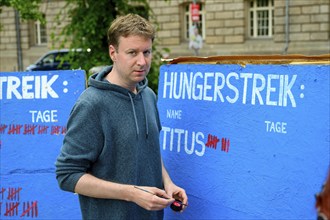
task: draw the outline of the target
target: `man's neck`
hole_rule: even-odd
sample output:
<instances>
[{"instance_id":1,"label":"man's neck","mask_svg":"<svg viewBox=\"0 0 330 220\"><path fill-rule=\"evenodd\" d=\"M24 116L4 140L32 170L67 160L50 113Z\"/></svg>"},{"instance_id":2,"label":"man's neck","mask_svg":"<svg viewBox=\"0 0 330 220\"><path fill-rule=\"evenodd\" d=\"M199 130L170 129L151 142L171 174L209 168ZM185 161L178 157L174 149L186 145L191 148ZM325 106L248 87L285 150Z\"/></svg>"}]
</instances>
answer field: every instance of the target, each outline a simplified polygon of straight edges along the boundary
<instances>
[{"instance_id":1,"label":"man's neck","mask_svg":"<svg viewBox=\"0 0 330 220\"><path fill-rule=\"evenodd\" d=\"M122 82L122 80L120 80L120 78L116 72L112 69L106 76L105 79L112 84L114 84L120 86L129 90L135 94L137 94L137 90L136 85L128 85Z\"/></svg>"}]
</instances>

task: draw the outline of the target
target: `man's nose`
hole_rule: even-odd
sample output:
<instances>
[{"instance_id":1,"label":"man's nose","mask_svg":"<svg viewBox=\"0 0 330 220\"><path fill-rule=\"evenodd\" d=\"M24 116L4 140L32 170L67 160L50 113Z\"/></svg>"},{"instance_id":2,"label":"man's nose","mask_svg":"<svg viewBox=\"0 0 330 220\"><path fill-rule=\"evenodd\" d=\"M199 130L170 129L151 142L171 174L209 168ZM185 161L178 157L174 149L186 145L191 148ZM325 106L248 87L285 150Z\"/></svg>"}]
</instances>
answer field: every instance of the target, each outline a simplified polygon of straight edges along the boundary
<instances>
[{"instance_id":1,"label":"man's nose","mask_svg":"<svg viewBox=\"0 0 330 220\"><path fill-rule=\"evenodd\" d=\"M146 64L146 58L144 54L145 53L139 53L137 57L137 63L138 65L143 66Z\"/></svg>"}]
</instances>

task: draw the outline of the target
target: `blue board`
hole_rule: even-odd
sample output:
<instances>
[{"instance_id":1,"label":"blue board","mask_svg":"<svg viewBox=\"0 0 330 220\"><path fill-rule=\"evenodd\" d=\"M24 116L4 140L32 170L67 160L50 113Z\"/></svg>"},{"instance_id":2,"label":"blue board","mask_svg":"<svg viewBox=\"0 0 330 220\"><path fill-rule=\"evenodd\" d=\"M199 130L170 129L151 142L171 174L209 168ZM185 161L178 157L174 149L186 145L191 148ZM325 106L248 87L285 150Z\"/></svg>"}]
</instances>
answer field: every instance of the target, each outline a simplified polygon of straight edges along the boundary
<instances>
[{"instance_id":1,"label":"blue board","mask_svg":"<svg viewBox=\"0 0 330 220\"><path fill-rule=\"evenodd\" d=\"M316 219L314 194L320 191L329 167L329 84L330 69L329 65L248 65L174 64L161 66L158 93L159 111L163 128L161 132L161 145L164 162L174 182L185 189L189 197L189 206L183 214L174 213L166 208L165 219Z\"/></svg>"},{"instance_id":2,"label":"blue board","mask_svg":"<svg viewBox=\"0 0 330 220\"><path fill-rule=\"evenodd\" d=\"M77 98L85 88L85 72L80 70L72 71L30 72L0 72L0 98L1 104L0 137L0 161L1 165L0 182L0 219L77 219L81 218L80 210L77 196L60 190L55 177L55 162L61 146L66 129L66 123L71 110Z\"/></svg>"}]
</instances>

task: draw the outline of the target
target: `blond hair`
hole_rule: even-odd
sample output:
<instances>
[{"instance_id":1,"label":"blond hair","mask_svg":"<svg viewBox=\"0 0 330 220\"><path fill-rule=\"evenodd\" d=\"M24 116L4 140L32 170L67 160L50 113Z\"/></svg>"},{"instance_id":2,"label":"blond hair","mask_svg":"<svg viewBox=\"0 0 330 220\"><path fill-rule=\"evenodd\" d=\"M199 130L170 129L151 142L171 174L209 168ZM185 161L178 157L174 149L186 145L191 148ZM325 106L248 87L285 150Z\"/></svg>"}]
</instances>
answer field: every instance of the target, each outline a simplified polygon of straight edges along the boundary
<instances>
[{"instance_id":1,"label":"blond hair","mask_svg":"<svg viewBox=\"0 0 330 220\"><path fill-rule=\"evenodd\" d=\"M147 39L151 39L153 41L155 37L155 29L151 23L149 21L142 17L136 14L126 14L128 15L118 17L113 21L109 28L107 33L108 45L113 45L117 50L119 43L119 38L121 37L136 36L141 36Z\"/></svg>"}]
</instances>

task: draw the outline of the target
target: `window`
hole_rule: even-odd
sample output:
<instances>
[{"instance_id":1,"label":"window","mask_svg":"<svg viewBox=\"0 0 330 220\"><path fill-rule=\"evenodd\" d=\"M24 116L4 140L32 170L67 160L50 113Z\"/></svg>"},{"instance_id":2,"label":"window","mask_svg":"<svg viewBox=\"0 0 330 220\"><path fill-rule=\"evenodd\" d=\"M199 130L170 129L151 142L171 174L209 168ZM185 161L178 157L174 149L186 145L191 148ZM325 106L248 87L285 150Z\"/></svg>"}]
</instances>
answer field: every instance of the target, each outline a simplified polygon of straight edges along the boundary
<instances>
[{"instance_id":1,"label":"window","mask_svg":"<svg viewBox=\"0 0 330 220\"><path fill-rule=\"evenodd\" d=\"M46 25L41 23L39 20L34 23L35 35L35 44L38 45L46 44L47 42L47 38Z\"/></svg>"},{"instance_id":2,"label":"window","mask_svg":"<svg viewBox=\"0 0 330 220\"><path fill-rule=\"evenodd\" d=\"M273 36L274 30L274 0L250 0L249 3L249 36L255 38L265 37L269 37Z\"/></svg>"},{"instance_id":3,"label":"window","mask_svg":"<svg viewBox=\"0 0 330 220\"><path fill-rule=\"evenodd\" d=\"M203 38L204 40L205 36L205 14L204 5L201 3L196 3L199 4L199 21L197 22L193 22L191 17L190 4L185 5L184 20L184 37L187 41L189 38L189 37L192 27L195 26L198 28L200 34Z\"/></svg>"},{"instance_id":4,"label":"window","mask_svg":"<svg viewBox=\"0 0 330 220\"><path fill-rule=\"evenodd\" d=\"M55 54L51 54L42 59L42 63L47 64L53 64L55 61Z\"/></svg>"}]
</instances>

